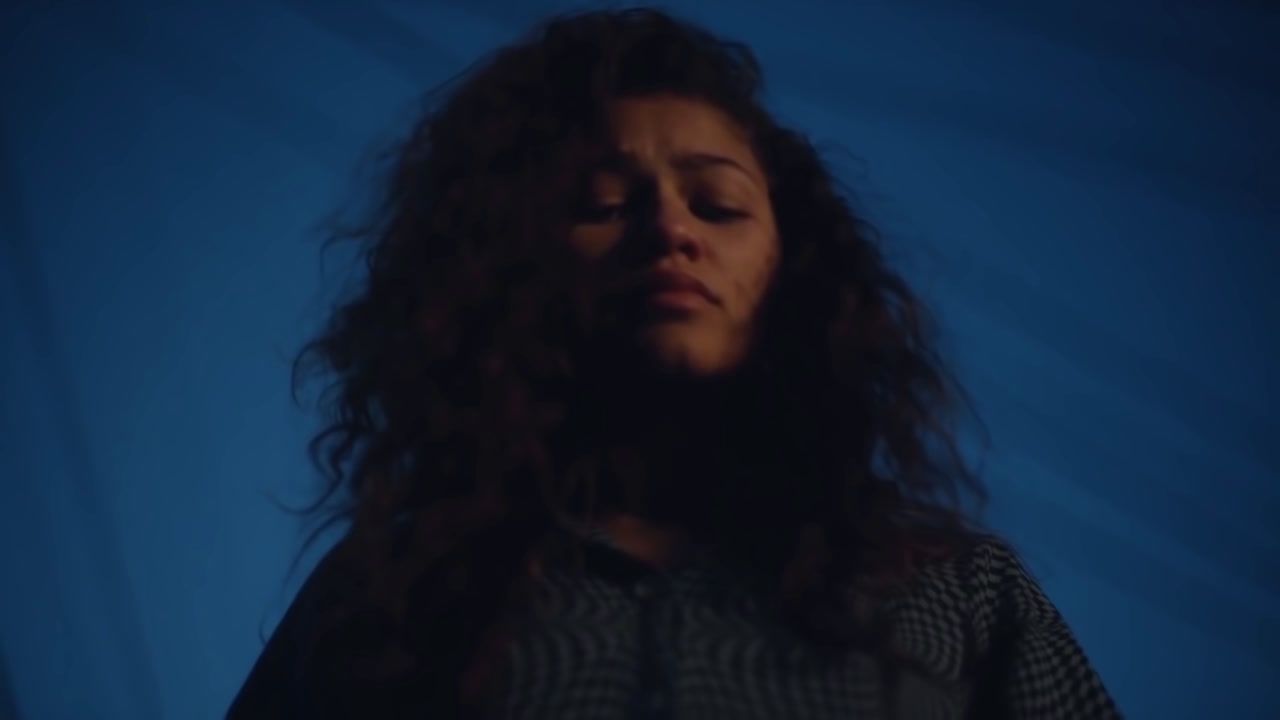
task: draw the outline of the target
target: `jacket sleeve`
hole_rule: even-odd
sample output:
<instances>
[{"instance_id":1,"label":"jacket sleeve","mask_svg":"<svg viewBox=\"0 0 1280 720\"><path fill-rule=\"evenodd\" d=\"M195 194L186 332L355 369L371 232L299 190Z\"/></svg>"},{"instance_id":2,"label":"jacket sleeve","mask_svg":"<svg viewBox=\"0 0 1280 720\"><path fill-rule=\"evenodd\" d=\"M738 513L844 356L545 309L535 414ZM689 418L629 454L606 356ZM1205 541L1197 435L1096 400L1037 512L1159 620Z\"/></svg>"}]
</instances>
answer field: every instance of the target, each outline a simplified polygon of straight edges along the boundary
<instances>
[{"instance_id":1,"label":"jacket sleeve","mask_svg":"<svg viewBox=\"0 0 1280 720\"><path fill-rule=\"evenodd\" d=\"M973 717L1027 719L1100 719L1121 718L1121 714L1066 622L1009 545L996 541L983 544L977 558L978 592L975 622L980 645L986 645L984 669L975 690Z\"/></svg>"}]
</instances>

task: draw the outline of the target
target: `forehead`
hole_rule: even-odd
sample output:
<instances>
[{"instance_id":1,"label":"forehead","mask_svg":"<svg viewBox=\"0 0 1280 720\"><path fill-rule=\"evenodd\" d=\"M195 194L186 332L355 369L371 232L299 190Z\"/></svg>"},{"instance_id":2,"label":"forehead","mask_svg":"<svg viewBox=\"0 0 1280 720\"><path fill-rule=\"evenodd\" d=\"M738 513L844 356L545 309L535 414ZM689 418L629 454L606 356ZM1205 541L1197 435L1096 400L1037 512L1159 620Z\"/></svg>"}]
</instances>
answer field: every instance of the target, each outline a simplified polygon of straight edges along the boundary
<instances>
[{"instance_id":1,"label":"forehead","mask_svg":"<svg viewBox=\"0 0 1280 720\"><path fill-rule=\"evenodd\" d=\"M681 135L691 135L746 146L748 138L744 129L721 109L703 100L672 95L655 95L617 99L609 103L607 115L616 141L642 138L672 140Z\"/></svg>"},{"instance_id":2,"label":"forehead","mask_svg":"<svg viewBox=\"0 0 1280 720\"><path fill-rule=\"evenodd\" d=\"M606 167L617 163L619 170L635 166L669 166L678 171L698 171L736 165L761 182L764 177L745 129L720 109L704 101L676 96L660 95L614 100L608 107L609 133ZM732 164L690 161L697 157L730 159Z\"/></svg>"}]
</instances>

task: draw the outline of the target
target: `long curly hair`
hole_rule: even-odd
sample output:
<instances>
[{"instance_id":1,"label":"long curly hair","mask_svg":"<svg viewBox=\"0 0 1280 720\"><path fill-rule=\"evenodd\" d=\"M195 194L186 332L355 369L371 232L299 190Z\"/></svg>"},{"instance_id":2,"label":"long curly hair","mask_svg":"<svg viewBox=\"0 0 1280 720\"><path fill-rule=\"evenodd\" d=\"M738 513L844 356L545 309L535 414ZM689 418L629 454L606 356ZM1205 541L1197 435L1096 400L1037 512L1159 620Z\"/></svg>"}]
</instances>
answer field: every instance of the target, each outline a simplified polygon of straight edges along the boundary
<instances>
[{"instance_id":1,"label":"long curly hair","mask_svg":"<svg viewBox=\"0 0 1280 720\"><path fill-rule=\"evenodd\" d=\"M345 567L344 582L307 651L306 675L329 712L377 713L376 709L430 702L459 716L476 704L501 663L505 611L522 601L548 559L581 557L578 542L558 529L593 518L615 479L637 466L601 450L592 401L601 361L587 350L592 311L583 298L592 281L564 243L567 212L611 100L662 93L706 101L744 128L766 174L783 252L748 371L752 389L743 413L758 436L730 483L715 484L711 506L730 509L706 520L728 556L763 571L780 615L816 646L838 650L861 644L890 655L874 610L924 564L968 548L982 533L963 505L965 492L985 503L985 489L959 447L956 417L966 398L934 351L935 328L925 307L884 259L877 234L860 217L806 136L781 126L763 105L761 68L750 49L656 10L634 9L557 15L516 43L500 49L429 95L426 111L392 156L386 189L367 221L330 239L360 241L367 271L359 288L295 361L295 391L306 378L325 378L326 425L310 446L326 482L310 511L351 525L325 563Z\"/></svg>"}]
</instances>

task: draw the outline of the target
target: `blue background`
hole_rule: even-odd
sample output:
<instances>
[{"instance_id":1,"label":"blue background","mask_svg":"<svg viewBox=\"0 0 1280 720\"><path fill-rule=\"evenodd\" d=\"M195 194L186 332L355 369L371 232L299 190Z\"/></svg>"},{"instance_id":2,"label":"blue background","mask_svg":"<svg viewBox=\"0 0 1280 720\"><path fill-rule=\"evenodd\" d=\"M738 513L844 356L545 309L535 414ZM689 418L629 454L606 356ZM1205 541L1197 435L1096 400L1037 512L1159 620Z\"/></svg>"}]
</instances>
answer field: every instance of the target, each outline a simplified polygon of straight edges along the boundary
<instances>
[{"instance_id":1,"label":"blue background","mask_svg":"<svg viewBox=\"0 0 1280 720\"><path fill-rule=\"evenodd\" d=\"M920 2L737 2L702 0L667 7L755 47L767 68L771 106L818 141L888 241L891 257L939 312L948 353L993 433L984 473L993 493L988 521L1019 546L1130 717L1280 717L1280 460L1276 376L1280 259L1280 11L1265 3L1131 0L1123 3ZM0 718L213 718L222 714L323 543L289 576L305 527L270 500L300 501L314 479L303 446L316 421L289 403L288 362L351 277L340 252L319 261L320 223L367 187L370 152L405 132L421 92L566 3L275 0L255 2L8 2L0 12L0 329L0 659Z\"/></svg>"}]
</instances>

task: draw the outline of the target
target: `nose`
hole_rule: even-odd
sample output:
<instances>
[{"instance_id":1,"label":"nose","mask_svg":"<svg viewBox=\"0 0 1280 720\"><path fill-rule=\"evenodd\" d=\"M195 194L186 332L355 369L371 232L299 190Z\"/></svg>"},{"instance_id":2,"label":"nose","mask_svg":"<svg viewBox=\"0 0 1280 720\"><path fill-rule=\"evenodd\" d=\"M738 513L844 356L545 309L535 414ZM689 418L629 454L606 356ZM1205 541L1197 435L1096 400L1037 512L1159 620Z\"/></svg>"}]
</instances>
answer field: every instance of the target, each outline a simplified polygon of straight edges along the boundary
<instances>
[{"instance_id":1,"label":"nose","mask_svg":"<svg viewBox=\"0 0 1280 720\"><path fill-rule=\"evenodd\" d=\"M681 197L671 192L663 191L654 193L651 199L647 220L643 233L653 246L654 250L664 255L675 252L694 258L702 253L701 241L694 227L694 219Z\"/></svg>"}]
</instances>

